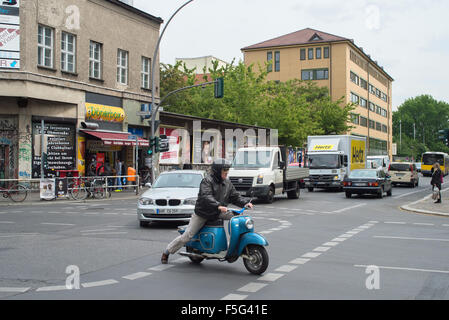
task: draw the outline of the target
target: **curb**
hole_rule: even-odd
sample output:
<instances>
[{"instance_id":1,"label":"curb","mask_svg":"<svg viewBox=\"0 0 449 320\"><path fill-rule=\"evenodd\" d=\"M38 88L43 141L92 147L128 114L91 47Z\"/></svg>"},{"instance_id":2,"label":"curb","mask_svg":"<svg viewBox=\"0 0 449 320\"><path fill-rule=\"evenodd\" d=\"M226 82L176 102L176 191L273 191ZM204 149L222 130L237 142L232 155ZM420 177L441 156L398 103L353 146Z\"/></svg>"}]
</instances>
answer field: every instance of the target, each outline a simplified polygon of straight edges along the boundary
<instances>
[{"instance_id":1,"label":"curb","mask_svg":"<svg viewBox=\"0 0 449 320\"><path fill-rule=\"evenodd\" d=\"M427 214L432 215L445 216L449 216L449 213L433 211L415 208L411 207L413 205L422 202L431 198L432 196L433 195L428 195L423 198L406 205L400 206L400 209L404 209L403 210L412 212L417 213ZM449 190L449 188L445 188L447 189L442 189L441 192L443 192Z\"/></svg>"},{"instance_id":2,"label":"curb","mask_svg":"<svg viewBox=\"0 0 449 320\"><path fill-rule=\"evenodd\" d=\"M47 205L48 204L66 204L83 203L87 203L107 201L114 201L138 199L140 195L139 193L139 195L135 195L117 198L110 198L98 199L80 200L76 200L66 199L58 201L52 200L38 200L36 201L32 200L28 202L24 202L16 203L13 202L9 203L0 203L0 207L21 206Z\"/></svg>"}]
</instances>

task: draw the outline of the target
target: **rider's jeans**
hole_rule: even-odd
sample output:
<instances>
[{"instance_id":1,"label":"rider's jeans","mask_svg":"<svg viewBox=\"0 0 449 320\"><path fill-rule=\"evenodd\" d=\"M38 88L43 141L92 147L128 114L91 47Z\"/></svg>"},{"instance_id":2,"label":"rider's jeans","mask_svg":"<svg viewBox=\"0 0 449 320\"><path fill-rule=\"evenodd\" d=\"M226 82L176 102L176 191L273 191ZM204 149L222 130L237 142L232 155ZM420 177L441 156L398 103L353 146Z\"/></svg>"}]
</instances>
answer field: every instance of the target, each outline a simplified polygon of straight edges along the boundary
<instances>
[{"instance_id":1,"label":"rider's jeans","mask_svg":"<svg viewBox=\"0 0 449 320\"><path fill-rule=\"evenodd\" d=\"M167 247L167 251L171 254L175 253L194 237L197 232L203 227L207 220L195 214L193 214L189 223L184 233L176 238L170 243L169 243ZM220 213L219 218L225 220L230 220L234 216L230 211L225 213Z\"/></svg>"}]
</instances>

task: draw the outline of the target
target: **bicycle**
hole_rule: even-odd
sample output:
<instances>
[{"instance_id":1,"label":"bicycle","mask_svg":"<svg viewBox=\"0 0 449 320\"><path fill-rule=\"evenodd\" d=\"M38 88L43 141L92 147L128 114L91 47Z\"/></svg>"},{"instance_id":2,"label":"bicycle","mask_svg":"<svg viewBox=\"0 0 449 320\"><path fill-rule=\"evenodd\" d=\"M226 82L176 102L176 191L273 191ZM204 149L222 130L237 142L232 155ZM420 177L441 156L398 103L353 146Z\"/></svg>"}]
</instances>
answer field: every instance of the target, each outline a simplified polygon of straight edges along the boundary
<instances>
[{"instance_id":1,"label":"bicycle","mask_svg":"<svg viewBox=\"0 0 449 320\"><path fill-rule=\"evenodd\" d=\"M27 187L20 184L16 182L17 183L12 183L10 187L6 188L0 187L0 194L1 192L4 198L9 198L14 202L23 202L27 197L29 191Z\"/></svg>"},{"instance_id":2,"label":"bicycle","mask_svg":"<svg viewBox=\"0 0 449 320\"><path fill-rule=\"evenodd\" d=\"M94 178L91 183L88 179L82 178L77 178L69 185L70 193L71 197L75 200L84 200L90 196L97 199L101 199L107 197L111 197L111 193L106 189L105 182L104 178Z\"/></svg>"}]
</instances>

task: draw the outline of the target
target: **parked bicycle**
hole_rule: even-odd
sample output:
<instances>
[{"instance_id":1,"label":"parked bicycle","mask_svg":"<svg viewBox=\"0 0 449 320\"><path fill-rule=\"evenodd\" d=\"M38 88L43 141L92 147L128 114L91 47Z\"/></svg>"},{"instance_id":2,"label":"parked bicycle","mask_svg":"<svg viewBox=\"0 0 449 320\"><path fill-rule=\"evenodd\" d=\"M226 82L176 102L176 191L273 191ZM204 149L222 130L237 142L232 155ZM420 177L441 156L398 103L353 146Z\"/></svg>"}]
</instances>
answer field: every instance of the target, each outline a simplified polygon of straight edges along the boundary
<instances>
[{"instance_id":1,"label":"parked bicycle","mask_svg":"<svg viewBox=\"0 0 449 320\"><path fill-rule=\"evenodd\" d=\"M23 202L27 197L29 190L26 186L23 185L16 182L12 182L7 188L1 187L0 188L0 193L2 193L3 197L6 198L10 198L12 201L17 202Z\"/></svg>"},{"instance_id":2,"label":"parked bicycle","mask_svg":"<svg viewBox=\"0 0 449 320\"><path fill-rule=\"evenodd\" d=\"M105 178L95 178L91 181L86 178L76 178L69 184L70 196L75 200L83 200L89 197L100 199L107 197L111 197L111 193L106 187L106 182Z\"/></svg>"}]
</instances>

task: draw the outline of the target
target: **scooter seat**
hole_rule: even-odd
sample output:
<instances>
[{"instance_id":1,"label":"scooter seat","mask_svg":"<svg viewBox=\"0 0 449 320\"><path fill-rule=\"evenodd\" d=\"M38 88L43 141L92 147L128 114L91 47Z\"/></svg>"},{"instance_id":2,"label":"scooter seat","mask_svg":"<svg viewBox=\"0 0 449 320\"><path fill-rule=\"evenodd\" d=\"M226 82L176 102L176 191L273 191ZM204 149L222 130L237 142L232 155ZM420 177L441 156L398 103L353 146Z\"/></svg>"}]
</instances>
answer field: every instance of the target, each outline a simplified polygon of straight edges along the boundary
<instances>
[{"instance_id":1,"label":"scooter seat","mask_svg":"<svg viewBox=\"0 0 449 320\"><path fill-rule=\"evenodd\" d=\"M224 225L224 223L223 219L217 219L215 220L210 220L206 222L205 226L214 227L223 227Z\"/></svg>"}]
</instances>

